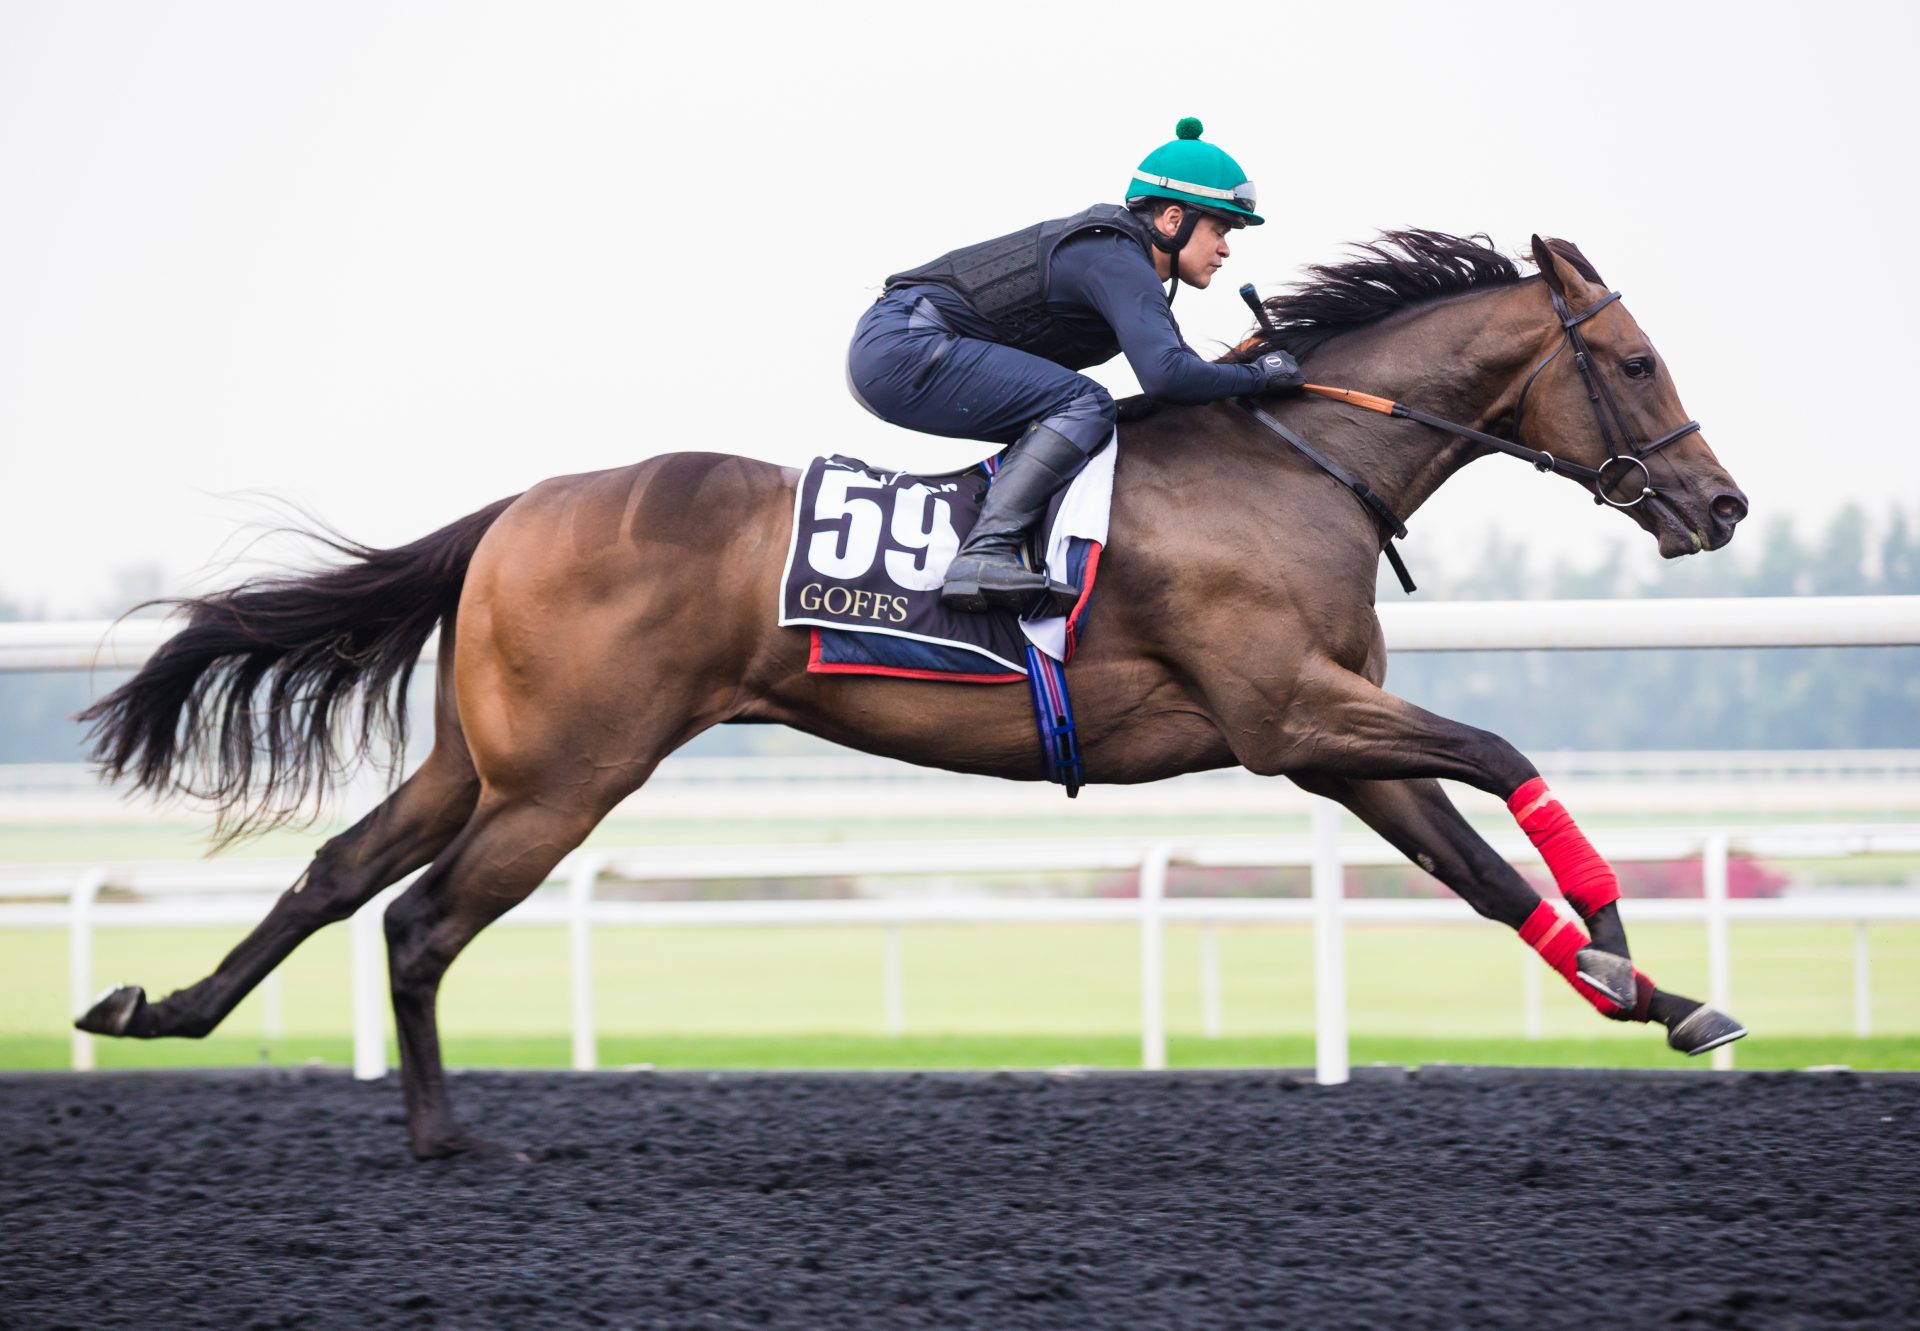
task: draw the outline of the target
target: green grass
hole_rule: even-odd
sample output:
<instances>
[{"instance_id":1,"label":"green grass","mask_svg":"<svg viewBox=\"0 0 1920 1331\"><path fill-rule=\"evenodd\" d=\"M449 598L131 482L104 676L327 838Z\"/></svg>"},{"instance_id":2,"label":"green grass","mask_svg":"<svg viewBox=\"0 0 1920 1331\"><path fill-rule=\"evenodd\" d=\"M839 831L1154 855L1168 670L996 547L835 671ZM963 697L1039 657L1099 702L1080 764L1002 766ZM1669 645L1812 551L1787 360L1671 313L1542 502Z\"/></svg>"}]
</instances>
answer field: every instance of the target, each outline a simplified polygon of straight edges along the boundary
<instances>
[{"instance_id":1,"label":"green grass","mask_svg":"<svg viewBox=\"0 0 1920 1331\"><path fill-rule=\"evenodd\" d=\"M1075 1035L756 1035L613 1035L599 1044L600 1068L705 1068L711 1070L988 1070L1002 1068L1140 1068L1140 1035ZM1356 1065L1445 1063L1530 1068L1675 1068L1700 1072L1709 1066L1704 1058L1683 1058L1644 1032L1641 1039L1421 1039L1391 1035L1358 1035L1351 1050ZM351 1063L347 1037L283 1037L274 1041L216 1034L203 1041L97 1041L101 1068L237 1068ZM1860 1040L1849 1035L1757 1035L1738 1046L1740 1068L1809 1068L1843 1063L1850 1068L1920 1068L1920 1037L1899 1034ZM1305 1035L1208 1039L1187 1034L1168 1041L1167 1062L1174 1068L1310 1068L1314 1043ZM445 1042L448 1063L463 1068L564 1068L569 1061L565 1035L460 1035ZM0 1068L66 1068L67 1040L46 1035L0 1036ZM387 1062L398 1064L391 1044Z\"/></svg>"},{"instance_id":2,"label":"green grass","mask_svg":"<svg viewBox=\"0 0 1920 1331\"><path fill-rule=\"evenodd\" d=\"M849 1070L972 1070L1083 1067L1123 1069L1140 1066L1139 1037L1128 1033L1045 1035L909 1035L895 1038L842 1034L767 1036L618 1036L602 1038L598 1051L601 1068ZM1421 1038L1373 1035L1354 1037L1350 1054L1355 1065L1444 1063L1509 1066L1642 1067L1705 1070L1706 1059L1684 1060L1644 1031L1639 1040ZM347 1037L284 1037L274 1040L218 1035L204 1041L96 1042L98 1067L113 1069L146 1068L347 1065L352 1057ZM1824 1037L1756 1036L1738 1045L1738 1065L1751 1070L1837 1065L1863 1069L1920 1069L1920 1036ZM1203 1038L1189 1035L1169 1040L1169 1065L1176 1068L1311 1067L1313 1041L1305 1036ZM468 1068L565 1068L570 1060L566 1036L498 1037L467 1035L446 1040L449 1063ZM57 1069L69 1066L65 1037L0 1037L0 1068ZM389 1044L389 1063L397 1065L397 1054Z\"/></svg>"},{"instance_id":3,"label":"green grass","mask_svg":"<svg viewBox=\"0 0 1920 1331\"><path fill-rule=\"evenodd\" d=\"M902 931L907 1035L891 1040L882 1033L882 933L872 928L602 929L595 931L594 996L603 1067L639 1062L674 1067L970 1067L1138 1064L1137 930L1127 926L915 926ZM1604 1023L1542 967L1543 1040L1523 1039L1522 975L1541 963L1496 925L1350 928L1349 991L1355 1061L1685 1066L1649 1029ZM1732 929L1733 1010L1757 1033L1738 1048L1740 1065L1920 1067L1920 926L1882 925L1872 930L1873 1040L1852 1040L1851 926L1741 925ZM1310 934L1304 926L1221 927L1224 1038L1201 1036L1200 928L1181 924L1167 930L1167 1019L1175 1065L1303 1065L1311 1061L1312 989ZM568 1009L565 938L561 929L501 926L482 935L450 972L441 1006L448 1058L453 1065L565 1065ZM263 994L256 992L206 1042L96 1042L102 1066L240 1064L348 1059L347 935L337 928L315 937L278 971L279 1033L268 1039ZM69 1009L64 933L49 929L0 933L0 1067L65 1066ZM102 930L97 941L95 988L124 979L159 995L205 975L241 934L240 929ZM1699 927L1668 925L1633 929L1636 959L1669 988L1704 992L1704 939Z\"/></svg>"}]
</instances>

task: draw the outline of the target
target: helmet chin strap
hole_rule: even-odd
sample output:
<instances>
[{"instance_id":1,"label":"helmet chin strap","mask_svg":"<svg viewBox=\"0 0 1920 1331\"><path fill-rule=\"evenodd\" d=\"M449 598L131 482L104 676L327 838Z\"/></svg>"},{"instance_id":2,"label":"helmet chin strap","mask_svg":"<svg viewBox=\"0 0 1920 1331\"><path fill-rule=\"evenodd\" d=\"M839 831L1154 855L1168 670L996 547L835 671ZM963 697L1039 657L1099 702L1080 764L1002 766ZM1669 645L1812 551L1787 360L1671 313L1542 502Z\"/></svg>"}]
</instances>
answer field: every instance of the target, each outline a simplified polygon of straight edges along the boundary
<instances>
[{"instance_id":1,"label":"helmet chin strap","mask_svg":"<svg viewBox=\"0 0 1920 1331\"><path fill-rule=\"evenodd\" d=\"M1167 298L1170 306L1173 302L1181 281L1178 270L1180 253L1191 237L1200 218L1200 210L1190 207L1184 207L1182 223L1171 237L1167 236L1155 226L1151 239L1156 248L1169 255L1170 283Z\"/></svg>"}]
</instances>

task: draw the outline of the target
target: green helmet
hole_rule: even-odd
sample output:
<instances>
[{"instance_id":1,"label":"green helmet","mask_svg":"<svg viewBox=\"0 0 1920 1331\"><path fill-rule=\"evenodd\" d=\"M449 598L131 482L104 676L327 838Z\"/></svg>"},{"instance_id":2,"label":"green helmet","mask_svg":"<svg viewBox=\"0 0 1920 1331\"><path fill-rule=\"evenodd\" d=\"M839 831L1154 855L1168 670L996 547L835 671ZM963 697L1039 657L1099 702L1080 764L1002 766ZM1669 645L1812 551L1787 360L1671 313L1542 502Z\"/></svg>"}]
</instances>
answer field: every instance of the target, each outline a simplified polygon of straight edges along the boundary
<instances>
[{"instance_id":1,"label":"green helmet","mask_svg":"<svg viewBox=\"0 0 1920 1331\"><path fill-rule=\"evenodd\" d=\"M1199 140L1204 127L1197 118L1181 118L1176 127L1176 139L1157 148L1142 161L1129 182L1125 196L1126 203L1145 197L1160 197L1185 203L1244 225L1261 225L1265 220L1255 212L1256 190L1238 164L1220 148Z\"/></svg>"}]
</instances>

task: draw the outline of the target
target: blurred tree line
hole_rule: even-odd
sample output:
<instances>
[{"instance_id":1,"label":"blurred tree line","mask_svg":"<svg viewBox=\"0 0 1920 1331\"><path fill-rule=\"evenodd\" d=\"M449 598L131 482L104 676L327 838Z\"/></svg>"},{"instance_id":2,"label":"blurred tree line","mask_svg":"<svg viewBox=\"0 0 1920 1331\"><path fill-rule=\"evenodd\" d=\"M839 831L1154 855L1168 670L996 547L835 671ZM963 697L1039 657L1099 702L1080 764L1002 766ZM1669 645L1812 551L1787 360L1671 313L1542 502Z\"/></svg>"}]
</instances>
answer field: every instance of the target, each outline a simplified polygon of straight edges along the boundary
<instances>
[{"instance_id":1,"label":"blurred tree line","mask_svg":"<svg viewBox=\"0 0 1920 1331\"><path fill-rule=\"evenodd\" d=\"M1548 750L1920 747L1920 648L1827 648L1574 652L1405 654L1390 660L1387 688L1433 711L1499 733L1523 749ZM1618 543L1594 564L1579 567L1560 560L1543 569L1523 548L1493 532L1471 567L1454 577L1427 573L1418 600L1473 600L1920 594L1920 529L1898 505L1874 522L1859 505L1849 505L1815 534L1803 534L1791 520L1777 520L1741 535L1723 551L1670 562L1656 558L1646 537ZM1379 586L1382 605L1403 597L1389 574Z\"/></svg>"},{"instance_id":2,"label":"blurred tree line","mask_svg":"<svg viewBox=\"0 0 1920 1331\"><path fill-rule=\"evenodd\" d=\"M1920 648L1405 654L1391 660L1387 686L1432 711L1500 733L1525 750L1920 747ZM1422 601L1562 598L1920 594L1920 524L1896 504L1877 520L1851 505L1811 535L1785 519L1744 531L1727 550L1677 561L1658 560L1644 536L1619 541L1593 564L1554 563L1545 567L1496 531L1465 570L1449 576L1415 545L1409 550ZM84 759L83 730L68 718L123 675L0 674L0 762L76 762ZM774 727L720 727L694 742L706 755L811 751L815 742ZM157 569L125 572L97 614L109 618L163 591ZM0 620L41 618L31 608L9 601L0 588ZM1384 605L1404 598L1384 566L1379 598ZM429 713L416 707L415 745L429 739ZM427 702L424 680L416 681L415 704Z\"/></svg>"}]
</instances>

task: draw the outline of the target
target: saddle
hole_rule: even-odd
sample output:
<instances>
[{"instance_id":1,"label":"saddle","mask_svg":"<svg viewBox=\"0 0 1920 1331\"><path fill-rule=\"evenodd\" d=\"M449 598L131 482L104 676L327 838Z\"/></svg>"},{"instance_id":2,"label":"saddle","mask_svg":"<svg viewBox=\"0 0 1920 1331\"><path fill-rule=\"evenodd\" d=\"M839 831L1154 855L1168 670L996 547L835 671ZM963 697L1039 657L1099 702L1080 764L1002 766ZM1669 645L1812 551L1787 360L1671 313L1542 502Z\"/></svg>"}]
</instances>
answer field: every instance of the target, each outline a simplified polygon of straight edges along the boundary
<instances>
[{"instance_id":1,"label":"saddle","mask_svg":"<svg viewBox=\"0 0 1920 1331\"><path fill-rule=\"evenodd\" d=\"M964 613L943 608L938 597L947 567L975 521L1002 454L956 472L922 475L886 471L840 455L813 459L796 489L793 531L784 575L778 624L812 629L808 671L1000 684L1029 677L1028 646L1063 665L1071 657L1094 587L1110 504L1117 445L1108 444L1055 499L1039 531L1029 536L1028 563L1079 589L1079 597L1068 615L1026 621L1007 611Z\"/></svg>"}]
</instances>

